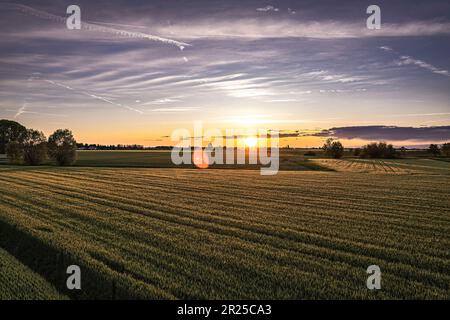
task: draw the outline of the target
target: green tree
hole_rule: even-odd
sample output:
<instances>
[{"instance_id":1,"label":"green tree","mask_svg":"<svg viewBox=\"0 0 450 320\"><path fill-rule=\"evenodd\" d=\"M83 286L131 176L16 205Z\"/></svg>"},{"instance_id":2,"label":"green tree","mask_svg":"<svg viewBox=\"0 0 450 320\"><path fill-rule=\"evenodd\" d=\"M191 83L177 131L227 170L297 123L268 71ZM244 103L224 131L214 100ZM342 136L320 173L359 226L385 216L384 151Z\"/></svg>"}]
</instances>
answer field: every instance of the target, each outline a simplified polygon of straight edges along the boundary
<instances>
[{"instance_id":1,"label":"green tree","mask_svg":"<svg viewBox=\"0 0 450 320\"><path fill-rule=\"evenodd\" d=\"M331 138L330 138L328 139L327 139L323 147L323 149L325 152L325 154L337 159L342 157L344 153L344 148L340 141L335 141Z\"/></svg>"},{"instance_id":2,"label":"green tree","mask_svg":"<svg viewBox=\"0 0 450 320\"><path fill-rule=\"evenodd\" d=\"M430 144L429 149L428 147L428 152L434 156L436 156L440 155L440 150L437 144Z\"/></svg>"},{"instance_id":3,"label":"green tree","mask_svg":"<svg viewBox=\"0 0 450 320\"><path fill-rule=\"evenodd\" d=\"M7 144L11 141L19 141L21 135L26 132L26 128L17 122L4 119L0 120L0 154L5 154L6 152L6 148Z\"/></svg>"},{"instance_id":4,"label":"green tree","mask_svg":"<svg viewBox=\"0 0 450 320\"><path fill-rule=\"evenodd\" d=\"M398 155L395 149L392 144L389 144L389 145L384 142L380 142L378 143L374 142L367 145L363 147L361 152L360 157L365 158L394 158Z\"/></svg>"},{"instance_id":5,"label":"green tree","mask_svg":"<svg viewBox=\"0 0 450 320\"><path fill-rule=\"evenodd\" d=\"M72 132L67 129L58 129L49 137L48 142L48 153L49 157L53 160L59 165L63 166L72 164L76 161L76 157L77 143L73 136Z\"/></svg>"},{"instance_id":6,"label":"green tree","mask_svg":"<svg viewBox=\"0 0 450 320\"><path fill-rule=\"evenodd\" d=\"M444 143L441 148L442 153L447 157L450 157L450 143Z\"/></svg>"},{"instance_id":7,"label":"green tree","mask_svg":"<svg viewBox=\"0 0 450 320\"><path fill-rule=\"evenodd\" d=\"M19 164L23 162L23 147L22 143L16 140L14 140L9 142L6 146L6 152L9 163L14 164Z\"/></svg>"},{"instance_id":8,"label":"green tree","mask_svg":"<svg viewBox=\"0 0 450 320\"><path fill-rule=\"evenodd\" d=\"M47 145L45 136L42 132L32 129L28 129L23 135L23 139L22 143L23 149L23 160L25 164L30 165L38 165L42 163L46 158L47 149Z\"/></svg>"}]
</instances>

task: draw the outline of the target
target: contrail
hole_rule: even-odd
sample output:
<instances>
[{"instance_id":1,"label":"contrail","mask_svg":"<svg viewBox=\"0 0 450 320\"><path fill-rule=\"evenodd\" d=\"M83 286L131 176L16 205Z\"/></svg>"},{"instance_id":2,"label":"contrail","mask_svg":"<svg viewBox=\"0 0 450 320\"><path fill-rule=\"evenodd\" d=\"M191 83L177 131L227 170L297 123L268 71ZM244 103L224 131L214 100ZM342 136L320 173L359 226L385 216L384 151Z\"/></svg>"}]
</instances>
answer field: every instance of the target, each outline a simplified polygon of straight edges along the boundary
<instances>
[{"instance_id":1,"label":"contrail","mask_svg":"<svg viewBox=\"0 0 450 320\"><path fill-rule=\"evenodd\" d=\"M41 79L48 83L52 84L56 86L61 87L86 96L105 102L118 107L122 108L139 113L139 114L143 114L144 113L140 110L136 109L127 105L116 103L106 98L93 94L91 94L87 92L77 90L71 87L51 80L43 79Z\"/></svg>"},{"instance_id":2,"label":"contrail","mask_svg":"<svg viewBox=\"0 0 450 320\"><path fill-rule=\"evenodd\" d=\"M181 50L188 46L192 46L190 44L170 39L148 34L140 32L135 32L119 29L102 26L96 24L85 22L81 22L81 28L85 30L89 30L102 32L132 38L138 38L151 40L177 46ZM65 23L67 18L48 13L44 11L38 10L28 6L19 4L5 3L1 4L16 10L18 10L23 13L43 19L49 20L61 23Z\"/></svg>"},{"instance_id":3,"label":"contrail","mask_svg":"<svg viewBox=\"0 0 450 320\"><path fill-rule=\"evenodd\" d=\"M23 104L18 110L14 116L14 119L18 119L16 118L18 117L22 114L27 112L26 109L26 103L24 102Z\"/></svg>"}]
</instances>

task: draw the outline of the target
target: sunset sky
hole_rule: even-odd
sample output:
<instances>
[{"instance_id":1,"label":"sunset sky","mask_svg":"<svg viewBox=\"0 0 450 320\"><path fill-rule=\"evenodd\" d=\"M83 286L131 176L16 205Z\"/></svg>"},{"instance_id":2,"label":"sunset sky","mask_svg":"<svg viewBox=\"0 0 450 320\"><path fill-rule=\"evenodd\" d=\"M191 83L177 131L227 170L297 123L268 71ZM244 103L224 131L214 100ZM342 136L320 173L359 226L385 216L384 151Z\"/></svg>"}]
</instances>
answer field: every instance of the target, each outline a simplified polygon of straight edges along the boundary
<instances>
[{"instance_id":1,"label":"sunset sky","mask_svg":"<svg viewBox=\"0 0 450 320\"><path fill-rule=\"evenodd\" d=\"M171 144L167 137L177 128L191 128L195 120L203 120L204 127L231 128L265 128L286 133L281 144L302 147L320 146L327 137L334 136L341 139L346 146L356 146L368 141L382 139L398 145L417 145L450 140L450 1L349 1L220 1L69 1L0 1L0 117L17 121L29 127L44 131L47 135L57 128L70 128L79 142L109 144L141 144L149 146ZM67 17L66 7L76 3L81 9L82 30L69 30L57 17ZM381 6L381 30L366 29L366 9L371 3Z\"/></svg>"}]
</instances>

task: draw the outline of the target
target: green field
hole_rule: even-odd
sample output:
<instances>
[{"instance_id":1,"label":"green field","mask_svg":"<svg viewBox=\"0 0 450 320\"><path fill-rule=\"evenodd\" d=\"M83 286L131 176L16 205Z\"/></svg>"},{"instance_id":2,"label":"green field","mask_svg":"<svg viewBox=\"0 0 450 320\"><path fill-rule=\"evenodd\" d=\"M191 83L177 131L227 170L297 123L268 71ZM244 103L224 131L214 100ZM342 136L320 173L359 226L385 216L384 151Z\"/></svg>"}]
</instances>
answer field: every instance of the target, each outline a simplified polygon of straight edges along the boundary
<instances>
[{"instance_id":1,"label":"green field","mask_svg":"<svg viewBox=\"0 0 450 320\"><path fill-rule=\"evenodd\" d=\"M387 169L368 172L345 170L333 172L317 171L280 171L277 176L264 177L254 170L203 170L155 168L29 167L0 166L0 247L14 249L18 259L50 280L60 292L74 298L263 299L380 299L390 298L409 299L450 299L450 163L432 160L428 163L396 161L396 165L387 163L368 163L373 168L380 166ZM67 264L80 264L83 276L83 290L75 294L64 289L64 274ZM371 291L366 288L366 268L374 263L382 269L382 290ZM434 170L422 170L431 166Z\"/></svg>"},{"instance_id":2,"label":"green field","mask_svg":"<svg viewBox=\"0 0 450 320\"><path fill-rule=\"evenodd\" d=\"M158 168L195 168L194 165L181 165L177 166L172 163L171 158L171 152L166 150L126 150L122 151L114 150L79 150L77 153L77 159L76 166L114 167L135 167ZM296 150L285 150L281 149L279 164L280 170L328 170L316 162L311 161L303 156L304 151ZM226 169L246 169L259 170L260 166L247 164L239 165L227 165L212 165L211 168Z\"/></svg>"},{"instance_id":3,"label":"green field","mask_svg":"<svg viewBox=\"0 0 450 320\"><path fill-rule=\"evenodd\" d=\"M47 300L66 299L63 295L59 294L55 288L40 276L22 264L6 251L0 248L0 300L20 299L29 300L34 300L43 299Z\"/></svg>"}]
</instances>

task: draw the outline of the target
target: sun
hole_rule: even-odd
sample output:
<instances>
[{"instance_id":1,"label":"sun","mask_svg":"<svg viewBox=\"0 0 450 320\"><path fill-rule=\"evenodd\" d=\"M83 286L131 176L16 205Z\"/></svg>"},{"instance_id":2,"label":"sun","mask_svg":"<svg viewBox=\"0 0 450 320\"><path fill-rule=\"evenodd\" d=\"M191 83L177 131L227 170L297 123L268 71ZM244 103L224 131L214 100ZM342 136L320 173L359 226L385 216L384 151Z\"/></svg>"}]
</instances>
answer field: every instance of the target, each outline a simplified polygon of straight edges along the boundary
<instances>
[{"instance_id":1,"label":"sun","mask_svg":"<svg viewBox=\"0 0 450 320\"><path fill-rule=\"evenodd\" d=\"M257 145L258 141L256 137L246 137L244 140L245 145L252 148L253 147L255 147Z\"/></svg>"}]
</instances>

